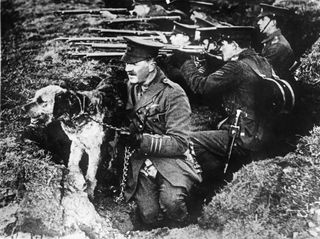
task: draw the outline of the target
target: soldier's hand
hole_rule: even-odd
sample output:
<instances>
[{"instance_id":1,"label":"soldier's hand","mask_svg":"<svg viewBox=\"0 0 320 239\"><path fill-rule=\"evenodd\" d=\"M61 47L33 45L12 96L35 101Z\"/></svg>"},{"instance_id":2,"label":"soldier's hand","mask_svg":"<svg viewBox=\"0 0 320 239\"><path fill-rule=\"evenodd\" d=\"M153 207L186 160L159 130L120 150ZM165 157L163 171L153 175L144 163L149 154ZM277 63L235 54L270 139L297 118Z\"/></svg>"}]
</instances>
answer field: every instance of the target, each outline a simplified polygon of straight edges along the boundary
<instances>
[{"instance_id":1,"label":"soldier's hand","mask_svg":"<svg viewBox=\"0 0 320 239\"><path fill-rule=\"evenodd\" d=\"M140 133L136 132L134 132L132 128L128 127L119 132L119 142L125 146L129 146L134 149L139 148L142 139L142 135Z\"/></svg>"},{"instance_id":2,"label":"soldier's hand","mask_svg":"<svg viewBox=\"0 0 320 239\"><path fill-rule=\"evenodd\" d=\"M193 60L195 65L200 73L204 73L206 70L206 60L204 56L205 55L202 55L198 56L193 56Z\"/></svg>"}]
</instances>

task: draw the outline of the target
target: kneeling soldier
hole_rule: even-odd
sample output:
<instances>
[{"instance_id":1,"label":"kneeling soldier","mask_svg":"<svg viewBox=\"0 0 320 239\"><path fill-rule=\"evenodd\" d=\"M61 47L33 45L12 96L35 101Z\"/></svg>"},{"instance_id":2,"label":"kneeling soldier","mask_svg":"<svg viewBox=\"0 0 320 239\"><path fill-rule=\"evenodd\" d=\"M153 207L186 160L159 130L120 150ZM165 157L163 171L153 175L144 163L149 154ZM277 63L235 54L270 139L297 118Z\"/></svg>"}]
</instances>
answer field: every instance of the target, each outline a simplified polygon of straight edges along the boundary
<instances>
[{"instance_id":1,"label":"kneeling soldier","mask_svg":"<svg viewBox=\"0 0 320 239\"><path fill-rule=\"evenodd\" d=\"M151 227L157 226L163 219L173 222L183 223L187 218L188 214L186 202L194 185L201 181L201 177L189 152L189 143L188 136L191 110L187 96L181 87L168 79L156 64L154 59L162 45L157 43L132 37L127 37L127 49L122 59L126 64L125 69L128 75L128 96L127 109L130 113L130 134L121 136L123 143L136 149L129 162L127 185L125 189L126 200L134 199L137 204L142 221Z\"/></svg>"},{"instance_id":2,"label":"kneeling soldier","mask_svg":"<svg viewBox=\"0 0 320 239\"><path fill-rule=\"evenodd\" d=\"M184 63L181 68L181 72L191 90L207 98L209 106L217 101L221 100L227 117L224 121L220 123L216 130L195 132L192 134L195 148L196 157L203 169L203 181L209 187L219 186L224 183L225 177L224 172L230 158L230 153L232 153L232 159L227 172L232 172L248 162L252 153L261 150L270 139L268 136L272 127L272 118L269 112L264 111L263 105L265 105L264 99L264 90L261 83L262 79L254 72L255 68L268 77L272 77L272 68L266 59L258 55L254 50L249 47L250 43L253 38L253 28L247 27L228 27L226 28L218 28L212 33L221 41L218 41L223 60L225 63L220 69L207 76L205 76L199 72L194 61L190 59Z\"/></svg>"}]
</instances>

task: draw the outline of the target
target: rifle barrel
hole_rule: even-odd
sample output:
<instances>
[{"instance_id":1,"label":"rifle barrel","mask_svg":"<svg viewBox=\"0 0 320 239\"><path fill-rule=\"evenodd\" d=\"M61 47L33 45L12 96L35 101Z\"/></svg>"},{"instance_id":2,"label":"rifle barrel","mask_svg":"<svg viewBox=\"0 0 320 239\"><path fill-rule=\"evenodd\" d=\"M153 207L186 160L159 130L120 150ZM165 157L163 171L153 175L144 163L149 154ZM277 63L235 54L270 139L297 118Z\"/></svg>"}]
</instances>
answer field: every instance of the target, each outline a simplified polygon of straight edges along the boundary
<instances>
[{"instance_id":1,"label":"rifle barrel","mask_svg":"<svg viewBox=\"0 0 320 239\"><path fill-rule=\"evenodd\" d=\"M77 38L67 38L67 43L76 42L95 42L95 41L99 42L103 42L118 41L122 41L124 40L123 37L81 37Z\"/></svg>"},{"instance_id":2,"label":"rifle barrel","mask_svg":"<svg viewBox=\"0 0 320 239\"><path fill-rule=\"evenodd\" d=\"M57 15L68 15L85 14L100 14L104 11L108 11L112 13L118 13L116 14L124 13L128 13L128 9L126 8L102 8L98 9L77 9L67 10L55 11L54 14Z\"/></svg>"},{"instance_id":3,"label":"rifle barrel","mask_svg":"<svg viewBox=\"0 0 320 239\"><path fill-rule=\"evenodd\" d=\"M73 41L72 46L92 46L93 44L94 43L86 42L74 42Z\"/></svg>"},{"instance_id":4,"label":"rifle barrel","mask_svg":"<svg viewBox=\"0 0 320 239\"><path fill-rule=\"evenodd\" d=\"M180 21L181 19L181 17L179 16L156 16L152 17L148 17L132 18L120 18L112 20L106 21L107 24L119 23L134 22L145 22L152 21L163 20Z\"/></svg>"},{"instance_id":5,"label":"rifle barrel","mask_svg":"<svg viewBox=\"0 0 320 239\"><path fill-rule=\"evenodd\" d=\"M98 48L113 49L125 49L127 45L125 44L112 44L114 43L110 44L100 44L96 43L98 44L91 44L92 48Z\"/></svg>"},{"instance_id":6,"label":"rifle barrel","mask_svg":"<svg viewBox=\"0 0 320 239\"><path fill-rule=\"evenodd\" d=\"M67 41L71 38L67 37L57 37L59 38L54 38L53 41Z\"/></svg>"},{"instance_id":7,"label":"rifle barrel","mask_svg":"<svg viewBox=\"0 0 320 239\"><path fill-rule=\"evenodd\" d=\"M172 32L156 31L133 30L119 29L112 29L94 28L89 28L89 31L102 33L107 34L119 34L136 35L156 35L160 35L162 34L166 36L169 36L173 34Z\"/></svg>"},{"instance_id":8,"label":"rifle barrel","mask_svg":"<svg viewBox=\"0 0 320 239\"><path fill-rule=\"evenodd\" d=\"M94 52L92 53L88 53L87 52L86 57L121 57L123 54L123 52Z\"/></svg>"},{"instance_id":9,"label":"rifle barrel","mask_svg":"<svg viewBox=\"0 0 320 239\"><path fill-rule=\"evenodd\" d=\"M83 57L90 58L99 58L116 57L121 57L123 54L123 52L93 52L87 53L89 52L78 53L78 52L76 53L69 53L69 56L77 58Z\"/></svg>"}]
</instances>

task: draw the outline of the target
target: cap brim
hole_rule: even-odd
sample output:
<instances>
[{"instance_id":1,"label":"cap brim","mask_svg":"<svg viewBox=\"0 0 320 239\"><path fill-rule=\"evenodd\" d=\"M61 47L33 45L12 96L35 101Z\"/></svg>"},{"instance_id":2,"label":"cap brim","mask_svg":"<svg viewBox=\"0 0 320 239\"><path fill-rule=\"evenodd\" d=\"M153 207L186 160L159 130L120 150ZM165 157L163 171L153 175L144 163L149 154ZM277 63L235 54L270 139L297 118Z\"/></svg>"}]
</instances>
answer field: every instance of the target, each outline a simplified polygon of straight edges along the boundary
<instances>
[{"instance_id":1,"label":"cap brim","mask_svg":"<svg viewBox=\"0 0 320 239\"><path fill-rule=\"evenodd\" d=\"M125 53L121 58L121 62L122 61L128 64L134 64L136 63L147 59L148 58L144 57L131 56Z\"/></svg>"}]
</instances>

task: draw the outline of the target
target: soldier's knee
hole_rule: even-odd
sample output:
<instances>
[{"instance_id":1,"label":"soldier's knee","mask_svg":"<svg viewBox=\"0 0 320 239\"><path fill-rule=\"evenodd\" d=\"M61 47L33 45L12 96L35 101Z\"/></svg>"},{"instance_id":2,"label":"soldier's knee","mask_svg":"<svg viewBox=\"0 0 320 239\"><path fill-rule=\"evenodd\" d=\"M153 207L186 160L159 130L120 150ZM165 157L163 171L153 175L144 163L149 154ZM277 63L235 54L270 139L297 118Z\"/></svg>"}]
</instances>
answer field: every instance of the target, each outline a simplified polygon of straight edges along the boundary
<instances>
[{"instance_id":1,"label":"soldier's knee","mask_svg":"<svg viewBox=\"0 0 320 239\"><path fill-rule=\"evenodd\" d=\"M160 206L163 212L167 218L180 222L186 219L188 213L186 204L185 199L185 194L181 193L177 193L179 194L165 194L160 197Z\"/></svg>"},{"instance_id":2,"label":"soldier's knee","mask_svg":"<svg viewBox=\"0 0 320 239\"><path fill-rule=\"evenodd\" d=\"M139 209L139 214L141 219L144 224L152 224L157 222L158 221L159 213L159 209L155 207L151 207L149 208Z\"/></svg>"}]
</instances>

